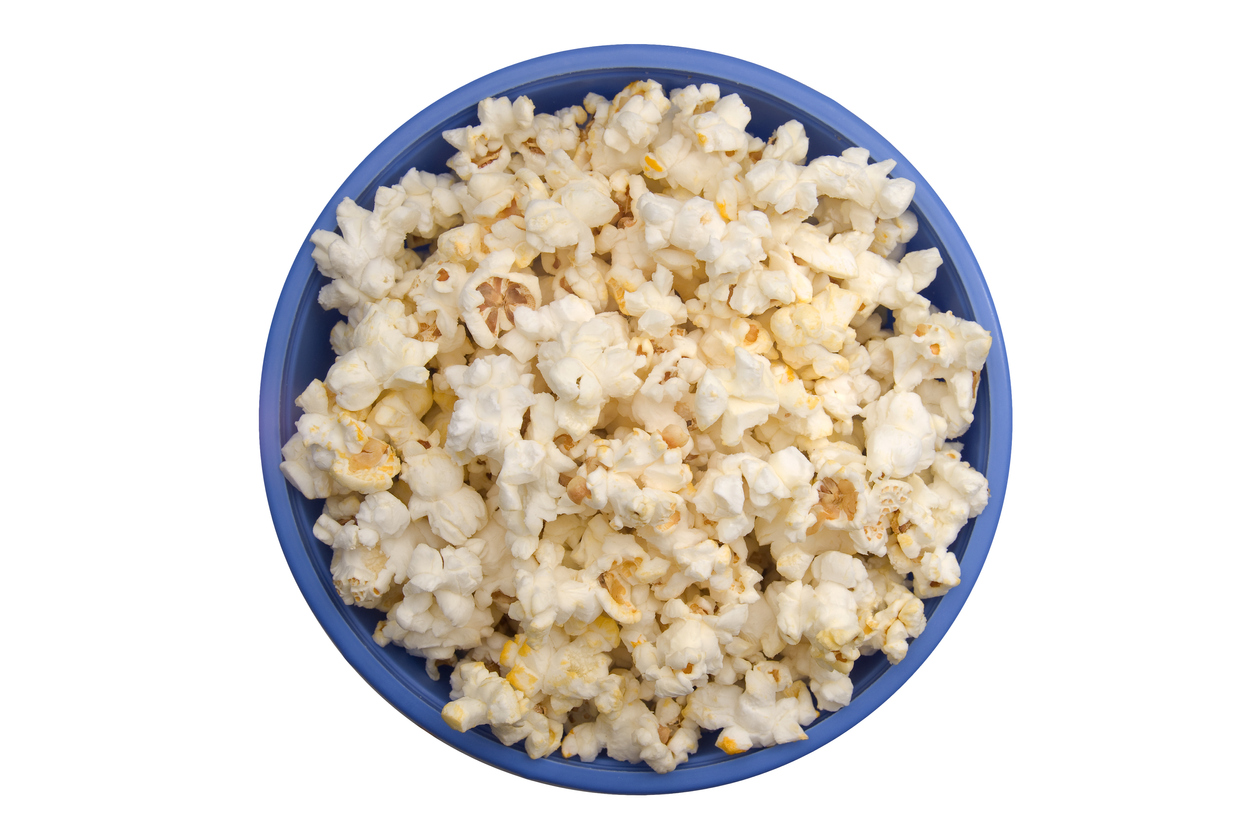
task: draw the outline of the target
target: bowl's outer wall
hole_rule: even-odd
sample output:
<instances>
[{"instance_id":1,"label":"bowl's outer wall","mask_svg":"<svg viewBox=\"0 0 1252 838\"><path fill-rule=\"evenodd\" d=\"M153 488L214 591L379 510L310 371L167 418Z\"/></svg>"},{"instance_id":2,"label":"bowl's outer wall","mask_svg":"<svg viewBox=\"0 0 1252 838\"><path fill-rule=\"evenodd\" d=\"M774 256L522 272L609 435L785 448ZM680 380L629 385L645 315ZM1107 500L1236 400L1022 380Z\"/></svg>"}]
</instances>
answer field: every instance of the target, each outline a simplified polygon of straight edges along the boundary
<instances>
[{"instance_id":1,"label":"bowl's outer wall","mask_svg":"<svg viewBox=\"0 0 1252 838\"><path fill-rule=\"evenodd\" d=\"M278 468L281 446L294 431L299 412L293 401L311 380L322 377L335 358L327 336L339 313L323 311L315 299L324 279L315 268L307 240L300 250L282 292L269 337L262 378L260 416L262 466L276 531L297 582L321 624L348 660L376 690L405 715L445 742L489 764L540 781L584 790L624 793L672 792L713 786L761 773L802 756L846 731L889 697L911 675L943 636L968 596L989 549L1001 509L1007 479L1011 434L1011 404L1007 360L994 307L977 262L950 214L910 164L878 134L828 98L773 71L721 55L671 47L621 46L583 49L546 56L493 73L447 96L402 126L362 163L327 205L311 229L336 229L335 209L344 196L370 208L377 187L395 184L411 168L442 173L454 150L441 138L443 130L477 123L476 102L488 96L530 96L539 114L578 104L589 91L609 98L634 80L651 78L669 89L695 83L715 82L724 96L737 92L754 114L748 131L765 138L790 118L802 122L810 140L809 159L861 145L876 159L896 159L894 174L917 183L913 209L920 224L909 250L938 247L945 261L927 294L937 307L981 324L995 339L980 385L974 423L962 439L965 459L989 478L992 498L986 510L965 527L951 549L962 561L962 584L944 597L927 601L928 625L901 664L891 667L882 654L862 659L853 669L854 700L848 708L823 716L808 729L808 740L729 757L716 748L707 734L698 753L670 775L656 775L643 764L632 766L602 756L591 764L565 760L558 755L532 762L519 745L506 749L483 727L462 735L445 726L438 712L448 699L449 683L429 680L423 662L393 645L380 649L371 638L381 612L343 605L329 575L330 550L310 534L323 502L307 500L285 481Z\"/></svg>"}]
</instances>

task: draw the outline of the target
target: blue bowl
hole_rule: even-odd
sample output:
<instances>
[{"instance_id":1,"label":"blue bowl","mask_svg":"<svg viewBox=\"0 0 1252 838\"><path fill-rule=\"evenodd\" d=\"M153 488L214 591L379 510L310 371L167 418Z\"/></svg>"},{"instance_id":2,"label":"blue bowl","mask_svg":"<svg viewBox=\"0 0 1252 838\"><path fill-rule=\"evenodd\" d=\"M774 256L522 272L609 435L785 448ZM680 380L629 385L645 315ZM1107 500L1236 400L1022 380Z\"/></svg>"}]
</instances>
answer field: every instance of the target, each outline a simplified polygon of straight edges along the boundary
<instances>
[{"instance_id":1,"label":"blue bowl","mask_svg":"<svg viewBox=\"0 0 1252 838\"><path fill-rule=\"evenodd\" d=\"M380 612L343 605L329 574L330 550L311 535L323 502L307 500L286 482L279 470L281 446L293 432L299 414L293 400L313 378L323 376L334 358L327 336L340 315L322 310L315 300L324 280L315 267L307 237L294 262L275 310L262 369L259 419L262 466L272 519L295 580L327 634L363 678L400 712L449 745L492 766L541 782L588 791L636 794L677 792L710 787L757 775L803 756L849 730L893 694L918 668L946 632L969 595L986 558L999 519L1008 476L1011 441L1011 394L1004 342L989 290L966 240L942 202L908 161L868 125L822 94L766 68L720 54L681 48L643 45L618 45L565 51L526 61L484 76L441 99L401 126L361 163L329 201L310 229L336 229L335 208L345 196L370 209L376 188L397 183L410 168L441 172L454 151L440 136L447 129L476 123L476 104L485 97L528 95L541 113L576 104L590 91L610 97L634 80L653 79L668 89L707 82L718 84L723 95L737 92L753 112L749 132L765 138L788 119L799 119L809 135L809 159L857 146L868 149L873 159L898 161L893 173L917 184L913 206L920 228L909 249L939 248L944 263L927 293L937 307L978 322L992 334L994 342L979 387L974 423L962 439L965 459L989 478L990 502L984 512L967 525L951 548L962 564L962 584L943 597L926 601L928 624L901 664L890 666L882 654L860 659L853 671L854 695L849 707L823 715L808 729L808 740L728 756L716 748L709 734L688 762L666 776L602 756L590 764L554 756L532 761L519 746L505 747L484 727L462 734L449 729L439 714L450 693L447 678L437 683L426 677L424 662L393 645L380 649L371 638Z\"/></svg>"}]
</instances>

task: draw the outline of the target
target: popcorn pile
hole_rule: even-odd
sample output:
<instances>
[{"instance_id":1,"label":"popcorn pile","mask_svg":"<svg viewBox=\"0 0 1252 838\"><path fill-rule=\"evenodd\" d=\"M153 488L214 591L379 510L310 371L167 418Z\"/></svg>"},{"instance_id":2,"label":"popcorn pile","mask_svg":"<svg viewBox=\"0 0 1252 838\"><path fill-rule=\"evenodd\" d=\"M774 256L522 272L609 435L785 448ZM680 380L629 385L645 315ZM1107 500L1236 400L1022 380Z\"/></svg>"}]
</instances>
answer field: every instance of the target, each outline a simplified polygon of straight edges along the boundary
<instances>
[{"instance_id":1,"label":"popcorn pile","mask_svg":"<svg viewBox=\"0 0 1252 838\"><path fill-rule=\"evenodd\" d=\"M446 132L454 175L410 171L398 185L378 189L372 213L345 199L338 209L339 233L314 233L314 260L328 278L318 302L345 315L330 334L336 362L296 400L304 412L284 450L283 474L307 497L326 499L314 535L333 549L331 573L344 602L386 612L374 639L424 657L434 679L440 665L453 666L445 721L460 732L485 723L504 744L523 742L530 756L610 757L670 772L696 750L701 730L718 731L717 746L730 754L805 738L804 726L850 702L854 661L880 651L896 664L925 625L923 602L960 582L960 565L947 547L988 501L988 481L962 460L955 439L968 428L991 336L977 325L935 310L922 295L942 261L935 249L904 253L917 228L910 181L888 178L894 161L870 162L863 148L809 161L804 126L788 121L766 142L745 132L751 114L740 98L707 84L666 92L650 80L550 115L536 114L528 98L483 100L478 125Z\"/></svg>"}]
</instances>

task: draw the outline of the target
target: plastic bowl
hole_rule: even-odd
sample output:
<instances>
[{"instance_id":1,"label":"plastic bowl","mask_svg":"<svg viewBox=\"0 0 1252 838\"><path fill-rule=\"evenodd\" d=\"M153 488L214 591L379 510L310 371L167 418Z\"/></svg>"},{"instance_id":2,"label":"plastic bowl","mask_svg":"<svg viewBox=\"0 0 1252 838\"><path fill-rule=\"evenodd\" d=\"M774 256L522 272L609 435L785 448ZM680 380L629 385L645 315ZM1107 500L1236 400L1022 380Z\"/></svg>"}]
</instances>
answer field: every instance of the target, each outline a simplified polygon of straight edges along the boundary
<instances>
[{"instance_id":1,"label":"plastic bowl","mask_svg":"<svg viewBox=\"0 0 1252 838\"><path fill-rule=\"evenodd\" d=\"M330 550L311 535L322 501L308 501L286 482L279 470L281 446L293 432L299 413L292 401L314 377L322 377L334 359L327 337L339 314L322 310L315 301L323 279L314 266L307 238L299 250L277 305L265 353L260 392L260 444L265 484L276 532L297 584L330 638L363 678L404 715L449 745L492 766L538 781L581 790L630 794L675 792L710 787L757 775L798 758L833 740L875 710L909 678L943 637L971 591L986 558L1000 514L1008 476L1011 434L1011 396L1005 347L991 296L968 244L939 198L905 158L870 127L824 95L766 68L719 54L675 47L620 45L573 50L544 56L494 72L444 97L401 126L364 160L329 201L310 230L336 228L335 208L344 196L370 208L376 188L396 183L410 168L441 172L454 151L440 136L445 129L476 123L476 103L488 96L529 96L540 113L579 103L589 91L610 97L634 80L653 79L666 88L712 82L726 95L737 92L752 111L751 133L766 138L787 119L799 119L810 136L809 159L857 146L868 149L873 159L898 161L893 174L916 183L913 209L920 228L909 249L939 248L944 264L927 293L937 307L976 321L992 333L994 342L979 387L975 422L962 439L965 458L989 478L991 500L984 512L967 525L951 548L962 563L962 583L944 597L927 601L928 624L901 664L892 667L881 654L860 659L853 671L854 697L849 707L823 715L807 729L808 740L727 756L706 735L697 754L669 775L656 775L645 764L631 765L602 757L589 764L559 754L532 761L521 748L501 745L484 726L464 734L451 730L439 716L450 692L447 677L437 684L425 675L424 661L393 645L381 649L371 638L380 612L344 605L334 590L329 572Z\"/></svg>"}]
</instances>

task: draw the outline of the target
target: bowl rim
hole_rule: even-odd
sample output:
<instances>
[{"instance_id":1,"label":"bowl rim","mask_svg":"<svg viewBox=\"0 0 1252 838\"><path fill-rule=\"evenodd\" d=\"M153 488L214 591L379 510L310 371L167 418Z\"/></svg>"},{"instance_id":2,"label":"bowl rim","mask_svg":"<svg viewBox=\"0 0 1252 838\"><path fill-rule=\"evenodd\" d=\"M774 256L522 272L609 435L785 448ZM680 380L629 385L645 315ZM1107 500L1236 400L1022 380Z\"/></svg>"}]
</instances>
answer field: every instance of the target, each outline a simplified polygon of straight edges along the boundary
<instances>
[{"instance_id":1,"label":"bowl rim","mask_svg":"<svg viewBox=\"0 0 1252 838\"><path fill-rule=\"evenodd\" d=\"M269 332L261 375L259 420L261 465L272 520L293 577L319 623L347 661L389 703L424 730L454 748L486 764L535 781L583 791L624 794L672 793L713 787L761 774L800 758L843 734L884 703L923 663L954 622L983 568L1002 509L1009 469L1012 430L1011 387L1004 340L990 291L969 245L945 205L907 159L871 127L824 94L766 67L719 53L676 46L621 44L579 48L535 57L489 73L444 96L401 125L359 164L328 202L304 240L281 291ZM717 763L681 767L668 774L588 764L558 756L535 760L488 737L457 733L444 723L438 710L399 682L379 655L342 619L340 601L328 593L312 565L293 506L295 492L278 469L285 432L277 421L283 376L296 327L295 316L313 266L309 238L316 229L336 229L335 210L343 196L360 196L375 178L409 148L427 139L433 128L484 98L500 95L516 87L573 75L638 69L642 79L650 72L688 73L718 78L784 101L813 116L862 147L876 160L891 158L898 162L894 174L915 182L914 203L931 226L973 308L975 320L994 337L985 368L989 463L985 472L992 493L985 511L966 525L973 528L961 559L962 583L945 595L904 659L890 668L849 705L809 728L807 740L747 752Z\"/></svg>"}]
</instances>

